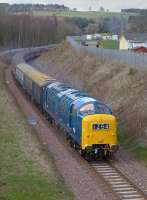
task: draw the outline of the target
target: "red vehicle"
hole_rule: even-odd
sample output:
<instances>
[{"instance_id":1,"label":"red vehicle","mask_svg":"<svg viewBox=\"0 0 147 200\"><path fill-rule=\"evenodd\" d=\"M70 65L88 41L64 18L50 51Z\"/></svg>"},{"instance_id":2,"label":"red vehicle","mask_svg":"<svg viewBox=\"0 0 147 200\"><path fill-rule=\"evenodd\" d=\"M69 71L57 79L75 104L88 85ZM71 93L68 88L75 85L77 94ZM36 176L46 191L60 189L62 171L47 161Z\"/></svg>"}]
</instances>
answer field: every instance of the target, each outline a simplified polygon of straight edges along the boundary
<instances>
[{"instance_id":1,"label":"red vehicle","mask_svg":"<svg viewBox=\"0 0 147 200\"><path fill-rule=\"evenodd\" d=\"M145 47L138 47L132 50L135 52L140 53L147 53L147 48Z\"/></svg>"}]
</instances>

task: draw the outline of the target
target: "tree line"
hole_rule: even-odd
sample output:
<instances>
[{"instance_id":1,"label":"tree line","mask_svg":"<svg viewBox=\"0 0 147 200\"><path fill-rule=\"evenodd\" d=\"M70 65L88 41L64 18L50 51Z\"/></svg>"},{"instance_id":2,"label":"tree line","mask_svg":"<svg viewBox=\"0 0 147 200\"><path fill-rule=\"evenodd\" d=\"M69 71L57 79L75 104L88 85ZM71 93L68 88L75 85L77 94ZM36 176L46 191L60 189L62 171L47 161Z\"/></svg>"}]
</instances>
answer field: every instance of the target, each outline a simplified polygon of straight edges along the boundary
<instances>
[{"instance_id":1,"label":"tree line","mask_svg":"<svg viewBox=\"0 0 147 200\"><path fill-rule=\"evenodd\" d=\"M46 45L52 43L56 43L62 40L68 35L76 35L81 33L81 31L72 21L61 18L58 18L54 16L52 17L36 17L28 15L10 15L0 14L0 46L3 47L9 47L15 48L26 47L35 46Z\"/></svg>"},{"instance_id":2,"label":"tree line","mask_svg":"<svg viewBox=\"0 0 147 200\"><path fill-rule=\"evenodd\" d=\"M89 19L85 18L77 17L70 18L74 24L80 28L84 34L101 33L120 33L122 29L125 30L126 30L128 21L127 22L127 18L123 17L112 16L110 17L103 17L96 19Z\"/></svg>"},{"instance_id":3,"label":"tree line","mask_svg":"<svg viewBox=\"0 0 147 200\"><path fill-rule=\"evenodd\" d=\"M147 17L147 11L146 13L142 13L139 15L134 16L130 16L128 22L128 30L129 32L142 33L147 33L147 19L146 21Z\"/></svg>"},{"instance_id":4,"label":"tree line","mask_svg":"<svg viewBox=\"0 0 147 200\"><path fill-rule=\"evenodd\" d=\"M92 19L80 18L65 18L53 16L43 17L22 14L20 15L12 14L8 14L0 13L0 47L13 48L27 47L45 45L52 43L57 43L63 40L66 36L73 35L90 34L95 33L112 32L119 33L121 28L122 24L121 20L115 17L111 18L105 18L101 20L96 21Z\"/></svg>"},{"instance_id":5,"label":"tree line","mask_svg":"<svg viewBox=\"0 0 147 200\"><path fill-rule=\"evenodd\" d=\"M13 13L22 12L39 11L68 11L69 9L69 8L63 5L53 4L46 4L48 5L44 4L12 4L4 3L0 3L0 12L7 13Z\"/></svg>"},{"instance_id":6,"label":"tree line","mask_svg":"<svg viewBox=\"0 0 147 200\"><path fill-rule=\"evenodd\" d=\"M28 14L4 13L0 12L0 47L17 48L21 47L25 47L45 45L52 43L56 43L62 41L66 36L73 35L89 34L98 33L120 33L121 29L125 30L127 26L127 22L126 18L119 17L115 16L96 19L90 19L79 17L68 18L66 17L49 16L47 17L35 16ZM131 24L134 18L130 19Z\"/></svg>"},{"instance_id":7,"label":"tree line","mask_svg":"<svg viewBox=\"0 0 147 200\"><path fill-rule=\"evenodd\" d=\"M122 9L121 12L124 13L132 13L130 14L134 13L139 14L143 13L147 13L147 9L137 9L132 8L128 9Z\"/></svg>"}]
</instances>

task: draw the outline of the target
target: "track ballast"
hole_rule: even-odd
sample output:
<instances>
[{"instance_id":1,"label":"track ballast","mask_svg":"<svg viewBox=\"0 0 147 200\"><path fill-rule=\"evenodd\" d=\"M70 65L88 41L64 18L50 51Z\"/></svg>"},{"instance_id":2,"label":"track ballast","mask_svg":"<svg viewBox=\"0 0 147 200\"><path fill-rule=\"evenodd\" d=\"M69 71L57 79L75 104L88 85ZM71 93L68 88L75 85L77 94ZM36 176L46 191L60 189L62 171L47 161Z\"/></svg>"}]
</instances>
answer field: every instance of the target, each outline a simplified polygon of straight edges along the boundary
<instances>
[{"instance_id":1,"label":"track ballast","mask_svg":"<svg viewBox=\"0 0 147 200\"><path fill-rule=\"evenodd\" d=\"M100 161L96 162L92 162L90 163L91 165L95 170L102 178L116 195L117 196L119 200L146 200L147 198L147 197L143 192L142 190L141 190L136 186L126 177L111 164L111 162L105 162Z\"/></svg>"}]
</instances>

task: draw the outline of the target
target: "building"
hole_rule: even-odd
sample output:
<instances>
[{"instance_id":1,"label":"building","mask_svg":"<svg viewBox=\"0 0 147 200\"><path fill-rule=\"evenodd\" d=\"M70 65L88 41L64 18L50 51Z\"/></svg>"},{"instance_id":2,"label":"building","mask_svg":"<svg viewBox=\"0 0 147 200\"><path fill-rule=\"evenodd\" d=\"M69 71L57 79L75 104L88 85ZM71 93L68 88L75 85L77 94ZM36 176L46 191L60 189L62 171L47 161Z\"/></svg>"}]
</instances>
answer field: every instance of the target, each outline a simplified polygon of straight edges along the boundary
<instances>
[{"instance_id":1,"label":"building","mask_svg":"<svg viewBox=\"0 0 147 200\"><path fill-rule=\"evenodd\" d=\"M118 40L119 38L119 36L115 34L116 35L112 34L102 34L101 37L103 40Z\"/></svg>"},{"instance_id":2,"label":"building","mask_svg":"<svg viewBox=\"0 0 147 200\"><path fill-rule=\"evenodd\" d=\"M129 48L128 40L126 39L124 35L121 35L119 41L119 49L122 50L128 50Z\"/></svg>"},{"instance_id":3,"label":"building","mask_svg":"<svg viewBox=\"0 0 147 200\"><path fill-rule=\"evenodd\" d=\"M92 40L93 36L91 35L86 35L86 39L88 40Z\"/></svg>"},{"instance_id":4,"label":"building","mask_svg":"<svg viewBox=\"0 0 147 200\"><path fill-rule=\"evenodd\" d=\"M126 50L133 49L141 47L143 47L147 48L147 34L142 33L144 34L136 33L138 34L130 33L123 33L125 34L121 34L119 41L119 49L122 50Z\"/></svg>"},{"instance_id":5,"label":"building","mask_svg":"<svg viewBox=\"0 0 147 200\"><path fill-rule=\"evenodd\" d=\"M106 40L114 40L118 41L119 39L119 35L113 34L106 34L96 33L94 34L90 34L84 35L83 34L82 39L89 40L101 40L99 39Z\"/></svg>"}]
</instances>

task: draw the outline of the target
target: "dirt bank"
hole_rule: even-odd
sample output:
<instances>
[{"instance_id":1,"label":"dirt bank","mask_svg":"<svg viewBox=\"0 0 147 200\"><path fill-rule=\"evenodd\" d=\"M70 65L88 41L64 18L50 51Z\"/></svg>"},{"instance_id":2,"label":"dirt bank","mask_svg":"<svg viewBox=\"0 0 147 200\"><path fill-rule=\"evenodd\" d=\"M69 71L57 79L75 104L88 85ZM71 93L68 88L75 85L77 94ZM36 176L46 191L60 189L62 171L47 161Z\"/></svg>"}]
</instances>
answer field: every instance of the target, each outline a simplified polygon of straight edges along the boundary
<instances>
[{"instance_id":1,"label":"dirt bank","mask_svg":"<svg viewBox=\"0 0 147 200\"><path fill-rule=\"evenodd\" d=\"M53 76L59 80L69 83L77 88L82 89L98 99L103 101L113 108L112 109L118 119L119 124L121 124L120 128L120 132L125 133L137 138L138 142L142 144L147 144L147 94L147 70L130 68L124 65L116 63L108 63L100 61L87 53L83 52L77 54L73 48L65 42L61 44L55 49L50 50L37 59L33 63L37 68L46 73Z\"/></svg>"}]
</instances>

